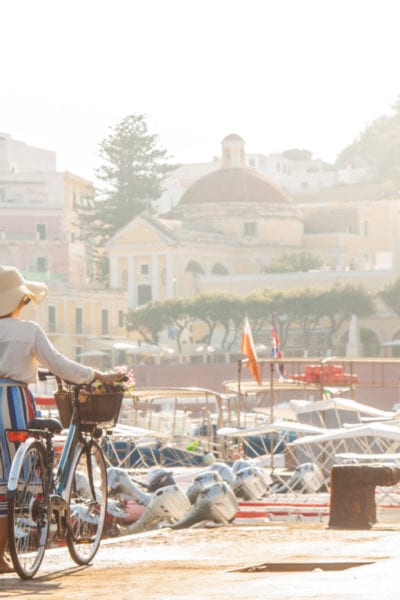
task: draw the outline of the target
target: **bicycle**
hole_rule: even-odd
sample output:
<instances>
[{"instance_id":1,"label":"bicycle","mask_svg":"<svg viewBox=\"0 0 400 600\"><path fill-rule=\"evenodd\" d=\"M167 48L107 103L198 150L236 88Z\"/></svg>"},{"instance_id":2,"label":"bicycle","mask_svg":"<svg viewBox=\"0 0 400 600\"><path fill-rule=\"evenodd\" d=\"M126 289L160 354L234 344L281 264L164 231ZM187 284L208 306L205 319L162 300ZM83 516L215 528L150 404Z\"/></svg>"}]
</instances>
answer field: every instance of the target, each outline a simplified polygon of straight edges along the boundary
<instances>
[{"instance_id":1,"label":"bicycle","mask_svg":"<svg viewBox=\"0 0 400 600\"><path fill-rule=\"evenodd\" d=\"M103 393L97 394L86 386L67 383L56 377L58 389L54 394L61 420L37 417L28 423L26 430L6 430L7 440L19 444L12 463L7 489L9 551L15 570L22 579L31 579L37 572L43 560L49 537L61 543L65 541L72 559L79 565L89 564L98 551L102 537L107 505L107 478L105 458L98 442L103 430L114 426L117 422L124 391L119 387L110 387ZM61 433L63 427L69 429L58 464L55 459L54 436ZM42 374L42 378L53 374Z\"/></svg>"}]
</instances>

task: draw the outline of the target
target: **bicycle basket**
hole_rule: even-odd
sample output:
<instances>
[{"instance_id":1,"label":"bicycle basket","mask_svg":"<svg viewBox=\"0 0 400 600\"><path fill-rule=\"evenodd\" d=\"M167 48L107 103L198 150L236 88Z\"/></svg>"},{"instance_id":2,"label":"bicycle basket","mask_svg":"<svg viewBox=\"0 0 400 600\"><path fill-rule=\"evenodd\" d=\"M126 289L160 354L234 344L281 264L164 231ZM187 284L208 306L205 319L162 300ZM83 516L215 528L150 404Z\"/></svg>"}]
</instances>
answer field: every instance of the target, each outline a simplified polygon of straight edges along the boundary
<instances>
[{"instance_id":1,"label":"bicycle basket","mask_svg":"<svg viewBox=\"0 0 400 600\"><path fill-rule=\"evenodd\" d=\"M82 390L79 395L81 423L86 424L108 427L114 427L118 419L124 393L121 389L116 390L112 389L107 391L97 392ZM70 424L73 410L73 406L74 396L73 391L64 390L57 390L54 395L59 413L61 423L64 428L68 428Z\"/></svg>"}]
</instances>

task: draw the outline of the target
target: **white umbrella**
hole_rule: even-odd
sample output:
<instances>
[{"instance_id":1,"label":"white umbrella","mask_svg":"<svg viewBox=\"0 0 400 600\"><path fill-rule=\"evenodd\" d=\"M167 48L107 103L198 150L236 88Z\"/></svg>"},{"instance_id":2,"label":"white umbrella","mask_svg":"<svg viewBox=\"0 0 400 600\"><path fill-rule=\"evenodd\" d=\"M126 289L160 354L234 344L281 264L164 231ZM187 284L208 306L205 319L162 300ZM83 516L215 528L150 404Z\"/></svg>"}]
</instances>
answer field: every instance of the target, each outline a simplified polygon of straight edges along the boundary
<instances>
[{"instance_id":1,"label":"white umbrella","mask_svg":"<svg viewBox=\"0 0 400 600\"><path fill-rule=\"evenodd\" d=\"M107 353L100 350L87 350L89 351L85 351L78 354L79 357L98 357L105 356L108 354Z\"/></svg>"},{"instance_id":2,"label":"white umbrella","mask_svg":"<svg viewBox=\"0 0 400 600\"><path fill-rule=\"evenodd\" d=\"M126 342L118 342L113 345L113 349L116 350L131 352L136 352L140 349L139 348L138 344L134 344Z\"/></svg>"}]
</instances>

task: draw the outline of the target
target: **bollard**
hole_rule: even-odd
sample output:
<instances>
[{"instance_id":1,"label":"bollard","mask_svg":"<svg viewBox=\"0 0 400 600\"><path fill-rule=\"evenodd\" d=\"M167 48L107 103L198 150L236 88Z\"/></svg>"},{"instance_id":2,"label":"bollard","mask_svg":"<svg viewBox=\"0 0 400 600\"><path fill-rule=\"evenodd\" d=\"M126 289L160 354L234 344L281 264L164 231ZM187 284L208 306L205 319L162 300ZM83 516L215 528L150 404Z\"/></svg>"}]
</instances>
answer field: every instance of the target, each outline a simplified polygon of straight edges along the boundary
<instances>
[{"instance_id":1,"label":"bollard","mask_svg":"<svg viewBox=\"0 0 400 600\"><path fill-rule=\"evenodd\" d=\"M330 480L330 506L329 527L341 529L370 529L376 520L375 486L390 486L400 482L400 469L394 465L374 464L358 464L356 465L334 465L331 469Z\"/></svg>"}]
</instances>

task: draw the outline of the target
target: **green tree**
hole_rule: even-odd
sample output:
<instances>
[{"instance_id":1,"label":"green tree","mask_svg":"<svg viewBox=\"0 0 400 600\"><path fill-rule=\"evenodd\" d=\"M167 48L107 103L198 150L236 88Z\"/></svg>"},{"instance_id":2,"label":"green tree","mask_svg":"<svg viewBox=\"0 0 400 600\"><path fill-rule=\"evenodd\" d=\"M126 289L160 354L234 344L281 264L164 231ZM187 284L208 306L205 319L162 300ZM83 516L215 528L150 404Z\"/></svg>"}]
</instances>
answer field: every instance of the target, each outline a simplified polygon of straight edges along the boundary
<instances>
[{"instance_id":1,"label":"green tree","mask_svg":"<svg viewBox=\"0 0 400 600\"><path fill-rule=\"evenodd\" d=\"M374 307L373 298L363 286L350 284L338 284L333 286L328 290L322 291L320 296L321 310L322 314L330 321L330 329L329 333L330 341L330 348L334 348L334 341L342 323L350 319L353 314L359 317L366 317L374 312Z\"/></svg>"},{"instance_id":2,"label":"green tree","mask_svg":"<svg viewBox=\"0 0 400 600\"><path fill-rule=\"evenodd\" d=\"M78 227L80 231L80 237L86 244L87 270L90 281L105 281L108 274L108 263L106 259L104 246L103 243L106 235L104 223L98 217L97 203L94 196L80 197L79 202L76 206L76 211L78 218L78 223L75 223Z\"/></svg>"},{"instance_id":3,"label":"green tree","mask_svg":"<svg viewBox=\"0 0 400 600\"><path fill-rule=\"evenodd\" d=\"M304 251L297 253L285 253L271 260L268 266L265 267L265 272L270 273L299 272L306 272L313 269L319 269L323 264L322 258L308 251Z\"/></svg>"},{"instance_id":4,"label":"green tree","mask_svg":"<svg viewBox=\"0 0 400 600\"><path fill-rule=\"evenodd\" d=\"M164 311L164 316L168 326L173 328L176 334L175 342L176 341L179 354L182 354L182 345L181 341L183 333L192 321L192 317L190 309L192 301L191 299L185 299L180 298L176 299L170 299L166 300L161 304Z\"/></svg>"},{"instance_id":5,"label":"green tree","mask_svg":"<svg viewBox=\"0 0 400 600\"><path fill-rule=\"evenodd\" d=\"M158 345L160 334L168 324L168 320L166 316L166 312L162 302L157 301L155 302L149 302L145 305L136 309L128 310L126 323L128 331L136 331L140 334L144 341L150 344Z\"/></svg>"},{"instance_id":6,"label":"green tree","mask_svg":"<svg viewBox=\"0 0 400 600\"><path fill-rule=\"evenodd\" d=\"M243 320L243 301L241 297L232 294L221 294L216 300L218 304L218 319L224 330L223 337L221 343L221 348L227 351L229 351L238 339L239 335L239 331L241 335Z\"/></svg>"},{"instance_id":7,"label":"green tree","mask_svg":"<svg viewBox=\"0 0 400 600\"><path fill-rule=\"evenodd\" d=\"M224 318L225 320L224 310L226 310L226 303L221 301L225 294L213 293L215 294L208 294L195 297L190 306L190 312L193 318L203 322L207 325L208 331L203 340L206 344L210 345L214 331L219 323L223 323Z\"/></svg>"},{"instance_id":8,"label":"green tree","mask_svg":"<svg viewBox=\"0 0 400 600\"><path fill-rule=\"evenodd\" d=\"M246 314L250 320L253 336L262 339L262 332L271 328L272 315L273 315L276 309L276 304L279 297L278 305L282 297L282 293L274 293L268 289L264 289L252 293L244 298L243 316Z\"/></svg>"},{"instance_id":9,"label":"green tree","mask_svg":"<svg viewBox=\"0 0 400 600\"><path fill-rule=\"evenodd\" d=\"M110 131L109 135L100 143L100 157L103 162L96 173L98 180L103 184L94 198L83 200L77 209L82 239L87 240L92 249L93 261L102 258L102 247L118 230L143 211L152 208L152 203L160 197L163 190L162 184L167 174L176 169L176 165L169 163L166 150L159 147L159 140L157 135L149 133L145 115L133 115L126 117ZM104 276L107 270L103 267L97 271Z\"/></svg>"},{"instance_id":10,"label":"green tree","mask_svg":"<svg viewBox=\"0 0 400 600\"><path fill-rule=\"evenodd\" d=\"M383 195L393 194L397 196L400 191L400 96L393 105L393 114L381 116L373 122L348 146L341 151L336 160L336 168L345 167L349 165L357 167L368 167L372 180L381 184Z\"/></svg>"},{"instance_id":11,"label":"green tree","mask_svg":"<svg viewBox=\"0 0 400 600\"><path fill-rule=\"evenodd\" d=\"M381 298L386 304L390 308L400 317L400 277L397 280L387 285L381 290L377 294L378 298Z\"/></svg>"},{"instance_id":12,"label":"green tree","mask_svg":"<svg viewBox=\"0 0 400 600\"><path fill-rule=\"evenodd\" d=\"M353 314L359 317L366 317L374 312L374 299L363 286L350 284L336 284L329 289L311 288L274 292L268 289L256 292L244 298L224 293L202 295L192 299L181 299L151 302L140 308L129 310L127 317L127 331L137 331L147 343L158 344L160 334L166 327L173 326L177 334L176 343L181 353L181 336L191 322L196 321L207 324L208 330L202 342L209 344L218 325L222 326L224 332L220 347L228 352L243 330L243 318L247 314L251 323L252 330L255 341L262 342L268 347L271 343L272 316L276 322L282 350L287 348L290 330L301 328L304 336L304 348L309 349L311 336L320 323L328 319L330 325L327 340L327 348L334 349L336 336L342 324L350 319ZM394 299L400 288L400 278L391 292ZM400 315L400 304L397 302L397 309Z\"/></svg>"},{"instance_id":13,"label":"green tree","mask_svg":"<svg viewBox=\"0 0 400 600\"><path fill-rule=\"evenodd\" d=\"M309 350L311 335L318 325L323 314L321 303L321 291L317 288L306 288L286 292L283 306L285 310L285 316L284 320L286 327L296 321L302 330L304 337L304 349Z\"/></svg>"}]
</instances>

